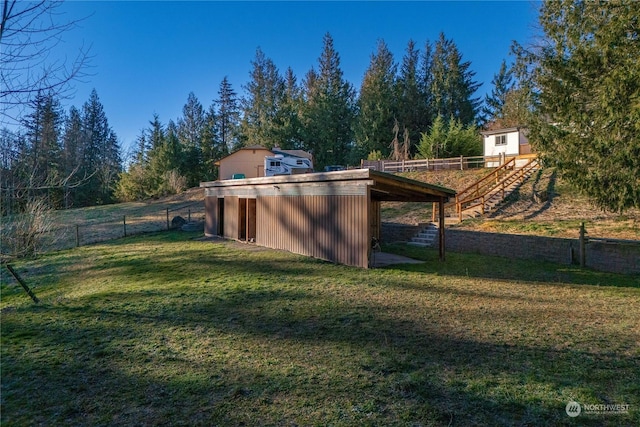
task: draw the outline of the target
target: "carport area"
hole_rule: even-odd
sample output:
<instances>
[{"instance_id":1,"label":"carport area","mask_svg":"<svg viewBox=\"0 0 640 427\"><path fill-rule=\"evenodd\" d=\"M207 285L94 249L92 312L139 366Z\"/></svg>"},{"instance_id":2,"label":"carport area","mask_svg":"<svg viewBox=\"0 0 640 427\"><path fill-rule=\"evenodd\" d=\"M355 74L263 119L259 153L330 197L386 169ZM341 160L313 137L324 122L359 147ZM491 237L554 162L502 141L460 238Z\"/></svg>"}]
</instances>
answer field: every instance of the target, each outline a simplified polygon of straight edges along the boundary
<instances>
[{"instance_id":1,"label":"carport area","mask_svg":"<svg viewBox=\"0 0 640 427\"><path fill-rule=\"evenodd\" d=\"M386 173L365 169L218 181L200 183L205 190L205 207L206 213L205 236L218 236L276 249L280 249L333 262L366 268L387 263L397 263L401 259L391 255L383 256L373 248L381 236L381 201L438 203L440 210L440 259L444 260L444 204L457 193L447 188Z\"/></svg>"}]
</instances>

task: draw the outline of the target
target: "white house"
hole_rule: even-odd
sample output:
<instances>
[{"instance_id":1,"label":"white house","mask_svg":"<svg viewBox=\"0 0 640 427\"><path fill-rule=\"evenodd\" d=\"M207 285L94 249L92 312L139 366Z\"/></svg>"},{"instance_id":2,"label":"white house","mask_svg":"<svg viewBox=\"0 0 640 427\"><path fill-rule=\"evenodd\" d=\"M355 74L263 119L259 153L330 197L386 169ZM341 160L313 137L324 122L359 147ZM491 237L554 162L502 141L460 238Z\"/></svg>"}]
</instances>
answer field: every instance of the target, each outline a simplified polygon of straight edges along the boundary
<instances>
[{"instance_id":1,"label":"white house","mask_svg":"<svg viewBox=\"0 0 640 427\"><path fill-rule=\"evenodd\" d=\"M487 167L497 167L504 161L505 157L517 157L532 154L530 143L524 132L525 128L516 127L482 131L484 156L501 156L495 161L488 161L486 164Z\"/></svg>"}]
</instances>

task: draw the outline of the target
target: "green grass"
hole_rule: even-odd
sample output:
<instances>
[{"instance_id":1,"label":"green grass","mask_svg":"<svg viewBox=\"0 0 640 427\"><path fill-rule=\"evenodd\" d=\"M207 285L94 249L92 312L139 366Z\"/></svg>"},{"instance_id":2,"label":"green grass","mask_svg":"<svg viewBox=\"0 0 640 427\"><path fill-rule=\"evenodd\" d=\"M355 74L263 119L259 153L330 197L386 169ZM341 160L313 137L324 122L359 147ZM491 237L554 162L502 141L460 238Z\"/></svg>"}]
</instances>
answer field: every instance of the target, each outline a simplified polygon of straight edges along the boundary
<instances>
[{"instance_id":1,"label":"green grass","mask_svg":"<svg viewBox=\"0 0 640 427\"><path fill-rule=\"evenodd\" d=\"M286 253L236 243L193 240L195 234L167 232L150 236L134 237L57 253L15 264L42 302L36 306L3 272L1 289L2 425L551 425L638 425L640 421L640 278L600 273L554 265L448 253L446 263L437 262L437 253L399 245L386 249L424 259L426 263L368 270L339 266ZM627 415L582 415L576 419L567 417L564 406L571 400L596 404L614 403L631 405Z\"/></svg>"}]
</instances>

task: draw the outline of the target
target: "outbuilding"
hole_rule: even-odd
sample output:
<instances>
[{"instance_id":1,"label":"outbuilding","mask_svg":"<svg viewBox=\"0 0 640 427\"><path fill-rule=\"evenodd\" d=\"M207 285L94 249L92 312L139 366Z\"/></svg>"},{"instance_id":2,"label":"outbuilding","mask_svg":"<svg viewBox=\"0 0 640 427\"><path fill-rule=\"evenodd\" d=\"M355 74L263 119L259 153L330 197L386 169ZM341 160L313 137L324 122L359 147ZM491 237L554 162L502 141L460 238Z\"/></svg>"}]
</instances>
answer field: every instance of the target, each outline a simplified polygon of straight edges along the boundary
<instances>
[{"instance_id":1,"label":"outbuilding","mask_svg":"<svg viewBox=\"0 0 640 427\"><path fill-rule=\"evenodd\" d=\"M438 203L440 207L440 257L444 260L444 242L443 205L457 192L447 188L368 169L217 181L200 183L205 191L205 235L210 236L220 236L339 263L368 268L373 240L380 238L380 201L393 201Z\"/></svg>"},{"instance_id":2,"label":"outbuilding","mask_svg":"<svg viewBox=\"0 0 640 427\"><path fill-rule=\"evenodd\" d=\"M498 156L503 160L496 161L488 161L485 167L499 167L504 161L505 157L513 157L526 159L530 158L532 154L532 150L524 128L518 127L512 127L510 128L500 128L481 132L483 139L483 151L485 157ZM521 163L526 163L527 160L522 160Z\"/></svg>"}]
</instances>

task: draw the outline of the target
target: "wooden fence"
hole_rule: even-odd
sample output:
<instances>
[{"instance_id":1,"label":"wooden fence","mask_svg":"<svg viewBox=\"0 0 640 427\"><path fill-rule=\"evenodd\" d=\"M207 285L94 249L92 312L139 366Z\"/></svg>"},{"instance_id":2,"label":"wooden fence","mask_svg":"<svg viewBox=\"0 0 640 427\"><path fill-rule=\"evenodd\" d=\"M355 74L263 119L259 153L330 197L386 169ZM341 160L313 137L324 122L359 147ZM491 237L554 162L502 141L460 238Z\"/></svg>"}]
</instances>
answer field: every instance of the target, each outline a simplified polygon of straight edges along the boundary
<instances>
[{"instance_id":1,"label":"wooden fence","mask_svg":"<svg viewBox=\"0 0 640 427\"><path fill-rule=\"evenodd\" d=\"M463 170L473 168L481 168L491 164L491 166L498 166L505 163L505 155L498 155L496 156L487 156L459 157L439 159L422 159L395 161L389 160L361 160L361 167L383 172L390 172L395 173L400 172L423 171L446 170Z\"/></svg>"}]
</instances>

